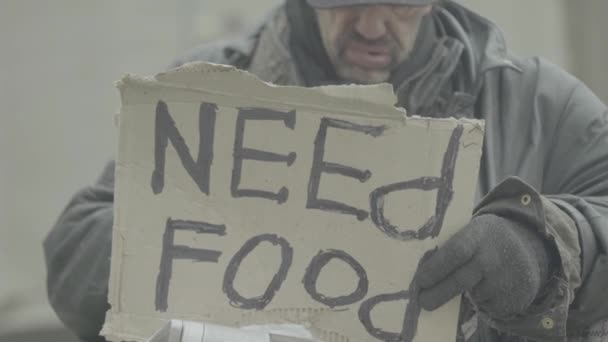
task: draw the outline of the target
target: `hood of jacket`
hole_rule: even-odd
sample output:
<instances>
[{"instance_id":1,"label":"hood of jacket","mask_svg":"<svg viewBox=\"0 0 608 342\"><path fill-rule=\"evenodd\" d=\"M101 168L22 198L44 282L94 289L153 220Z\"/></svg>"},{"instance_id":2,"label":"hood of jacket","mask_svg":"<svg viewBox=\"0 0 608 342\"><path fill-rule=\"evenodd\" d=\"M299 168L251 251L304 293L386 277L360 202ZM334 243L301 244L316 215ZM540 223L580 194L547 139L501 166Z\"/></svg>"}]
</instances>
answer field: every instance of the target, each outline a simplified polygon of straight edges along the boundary
<instances>
[{"instance_id":1,"label":"hood of jacket","mask_svg":"<svg viewBox=\"0 0 608 342\"><path fill-rule=\"evenodd\" d=\"M454 1L449 0L437 5L430 15L437 34L437 39L424 63L416 63L415 70L411 72L398 84L393 84L399 100L398 105L407 109L410 114L415 115L435 117L471 117L474 103L482 84L483 74L493 69L508 68L519 70L508 54L504 36L495 24ZM283 6L274 10L262 26L249 37L255 44L252 51L241 51L242 55L250 55L249 64L244 67L266 81L284 85L306 85L301 76L306 67L295 65L294 59L289 47L290 25Z\"/></svg>"},{"instance_id":2,"label":"hood of jacket","mask_svg":"<svg viewBox=\"0 0 608 342\"><path fill-rule=\"evenodd\" d=\"M521 71L508 52L503 33L495 24L462 5L451 0L447 0L435 5L435 9L430 14L437 35L437 39L425 62L416 66L399 84L394 84L399 106L404 107L410 115L433 117L475 117L474 104L483 83L483 75L492 70L508 68ZM249 71L265 81L281 85L306 85L301 75L306 71L297 65L290 50L290 24L283 4L271 10L268 16L254 29L244 36L215 43L206 46L173 64L175 66L194 60L204 60L216 63L229 64Z\"/></svg>"}]
</instances>

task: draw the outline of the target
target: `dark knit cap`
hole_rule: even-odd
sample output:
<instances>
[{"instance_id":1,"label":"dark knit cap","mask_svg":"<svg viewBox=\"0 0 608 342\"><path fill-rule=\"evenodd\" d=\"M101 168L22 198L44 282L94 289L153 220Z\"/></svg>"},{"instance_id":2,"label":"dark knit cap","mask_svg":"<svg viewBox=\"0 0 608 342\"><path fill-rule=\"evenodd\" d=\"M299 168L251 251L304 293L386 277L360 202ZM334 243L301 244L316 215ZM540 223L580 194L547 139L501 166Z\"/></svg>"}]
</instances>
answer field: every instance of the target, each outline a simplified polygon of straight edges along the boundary
<instances>
[{"instance_id":1,"label":"dark knit cap","mask_svg":"<svg viewBox=\"0 0 608 342\"><path fill-rule=\"evenodd\" d=\"M435 2L435 0L307 0L310 5L317 8L330 8L343 6L364 5L379 5L383 4L398 5L403 5L418 6L431 4Z\"/></svg>"}]
</instances>

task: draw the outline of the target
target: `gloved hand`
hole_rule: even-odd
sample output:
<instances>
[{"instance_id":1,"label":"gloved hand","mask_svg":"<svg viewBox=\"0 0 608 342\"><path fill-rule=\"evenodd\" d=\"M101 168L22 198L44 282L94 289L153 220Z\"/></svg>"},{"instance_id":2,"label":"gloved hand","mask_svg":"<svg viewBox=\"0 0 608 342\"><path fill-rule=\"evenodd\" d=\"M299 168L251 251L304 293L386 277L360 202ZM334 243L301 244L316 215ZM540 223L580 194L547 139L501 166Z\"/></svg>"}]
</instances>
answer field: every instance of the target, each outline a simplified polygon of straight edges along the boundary
<instances>
[{"instance_id":1,"label":"gloved hand","mask_svg":"<svg viewBox=\"0 0 608 342\"><path fill-rule=\"evenodd\" d=\"M511 220L491 214L486 214L473 218L469 224L450 239L428 260L420 266L417 281L420 291L419 302L422 308L431 311L436 309L458 295L466 291L477 307L492 318L505 319L515 314L522 313L530 306L550 277L551 266L554 247L532 228Z\"/></svg>"}]
</instances>

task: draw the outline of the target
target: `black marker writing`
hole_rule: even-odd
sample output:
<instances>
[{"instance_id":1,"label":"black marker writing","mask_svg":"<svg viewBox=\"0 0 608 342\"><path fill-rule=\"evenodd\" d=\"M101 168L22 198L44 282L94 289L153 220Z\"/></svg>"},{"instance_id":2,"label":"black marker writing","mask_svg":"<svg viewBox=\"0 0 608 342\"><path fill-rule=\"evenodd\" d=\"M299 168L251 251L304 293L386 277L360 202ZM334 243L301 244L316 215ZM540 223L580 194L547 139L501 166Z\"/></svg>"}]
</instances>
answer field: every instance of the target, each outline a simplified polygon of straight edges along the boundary
<instances>
[{"instance_id":1,"label":"black marker writing","mask_svg":"<svg viewBox=\"0 0 608 342\"><path fill-rule=\"evenodd\" d=\"M349 305L357 302L364 298L367 294L369 284L366 272L362 265L346 252L337 250L329 250L327 251L320 251L312 260L307 268L303 281L305 289L313 299L330 307ZM317 281L321 271L332 259L338 259L343 261L353 269L359 279L358 285L354 292L348 295L337 297L328 297L318 292L317 287Z\"/></svg>"},{"instance_id":2,"label":"black marker writing","mask_svg":"<svg viewBox=\"0 0 608 342\"><path fill-rule=\"evenodd\" d=\"M250 109L240 109L238 114L235 134L234 153L233 151L234 161L231 183L231 193L233 197L254 197L263 198L283 203L287 201L289 193L287 188L283 187L276 193L261 190L247 189L239 189L242 175L241 174L244 159L272 162L283 162L290 166L293 164L296 158L296 153L292 152L287 155L282 155L270 152L247 148L244 147L245 122L249 120L276 120L283 121L287 127L293 130L295 126L296 116L295 111L285 113L259 108L252 108Z\"/></svg>"},{"instance_id":3,"label":"black marker writing","mask_svg":"<svg viewBox=\"0 0 608 342\"><path fill-rule=\"evenodd\" d=\"M275 235L269 234L265 234L254 237L246 242L230 261L226 269L223 282L223 291L229 299L232 306L242 309L247 309L262 310L270 303L286 278L293 259L293 250L289 243L284 239ZM278 271L275 275L264 293L260 296L252 298L246 298L239 294L234 287L234 281L240 265L243 260L262 242L268 242L275 246L279 245L281 249L281 264Z\"/></svg>"},{"instance_id":4,"label":"black marker writing","mask_svg":"<svg viewBox=\"0 0 608 342\"><path fill-rule=\"evenodd\" d=\"M165 231L163 237L163 242L159 273L157 277L156 288L155 307L157 311L166 312L168 307L168 295L170 283L172 275L173 260L180 259L193 260L199 262L208 262L217 263L221 254L223 254L219 251L202 249L195 249L190 247L174 244L174 236L176 230L190 231L199 234L212 234L222 236L226 235L226 227L223 225L215 225L203 222L172 220L170 217L167 221Z\"/></svg>"},{"instance_id":5,"label":"black marker writing","mask_svg":"<svg viewBox=\"0 0 608 342\"><path fill-rule=\"evenodd\" d=\"M358 220L363 221L369 216L368 212L336 201L318 198L321 175L323 173L338 174L356 179L363 183L370 179L372 173L368 170L361 170L351 167L335 163L328 162L324 160L325 146L328 128L334 128L359 132L375 137L380 136L386 128L383 126L369 126L361 125L341 120L326 118L322 118L320 127L314 142L314 149L313 162L309 181L308 190L307 208L312 209L317 209L342 213L356 216Z\"/></svg>"},{"instance_id":6,"label":"black marker writing","mask_svg":"<svg viewBox=\"0 0 608 342\"><path fill-rule=\"evenodd\" d=\"M389 237L400 240L422 239L438 236L442 227L445 215L453 196L453 183L455 166L459 148L460 140L463 130L463 126L459 125L454 130L448 144L447 150L444 156L440 177L424 177L404 182L396 183L381 187L373 191L370 195L371 218L377 227ZM403 230L394 225L385 217L384 212L385 200L388 194L393 192L410 190L415 189L426 191L438 189L435 213L422 227L417 230Z\"/></svg>"},{"instance_id":7,"label":"black marker writing","mask_svg":"<svg viewBox=\"0 0 608 342\"><path fill-rule=\"evenodd\" d=\"M166 103L162 101L158 101L156 109L155 128L155 168L152 174L151 185L154 194L158 194L162 192L164 187L166 151L169 141L174 147L185 169L201 191L208 195L210 190L209 188L210 178L210 169L213 159L213 145L217 106L209 103L201 103L199 111L199 143L198 156L196 161L194 161L186 144L184 139L178 130L174 121L170 114Z\"/></svg>"},{"instance_id":8,"label":"black marker writing","mask_svg":"<svg viewBox=\"0 0 608 342\"><path fill-rule=\"evenodd\" d=\"M413 341L416 335L417 331L421 308L418 302L418 297L419 289L416 282L416 274L410 284L408 290L389 294L382 294L367 299L361 304L358 312L359 320L370 335L384 342L409 342ZM374 325L371 318L371 312L379 304L398 300L407 300L408 302L405 309L405 313L402 325L402 329L400 333L389 332L376 327ZM429 259L436 250L432 250L425 253L418 263L418 267L424 262Z\"/></svg>"}]
</instances>

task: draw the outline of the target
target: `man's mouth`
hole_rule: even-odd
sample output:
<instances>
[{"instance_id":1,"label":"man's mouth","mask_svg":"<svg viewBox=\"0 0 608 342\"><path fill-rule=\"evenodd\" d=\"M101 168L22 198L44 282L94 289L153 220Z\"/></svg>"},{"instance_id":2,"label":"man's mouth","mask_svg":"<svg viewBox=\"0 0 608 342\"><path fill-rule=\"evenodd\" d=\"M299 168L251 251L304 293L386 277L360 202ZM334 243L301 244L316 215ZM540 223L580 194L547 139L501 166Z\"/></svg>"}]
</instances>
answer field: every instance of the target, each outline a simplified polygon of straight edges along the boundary
<instances>
[{"instance_id":1,"label":"man's mouth","mask_svg":"<svg viewBox=\"0 0 608 342\"><path fill-rule=\"evenodd\" d=\"M365 69L386 69L391 64L392 58L390 49L385 46L373 45L357 42L350 42L347 46L344 52L345 61L349 63Z\"/></svg>"}]
</instances>

